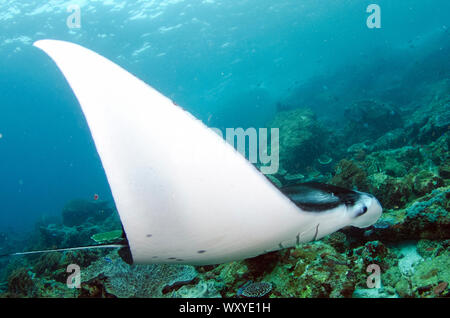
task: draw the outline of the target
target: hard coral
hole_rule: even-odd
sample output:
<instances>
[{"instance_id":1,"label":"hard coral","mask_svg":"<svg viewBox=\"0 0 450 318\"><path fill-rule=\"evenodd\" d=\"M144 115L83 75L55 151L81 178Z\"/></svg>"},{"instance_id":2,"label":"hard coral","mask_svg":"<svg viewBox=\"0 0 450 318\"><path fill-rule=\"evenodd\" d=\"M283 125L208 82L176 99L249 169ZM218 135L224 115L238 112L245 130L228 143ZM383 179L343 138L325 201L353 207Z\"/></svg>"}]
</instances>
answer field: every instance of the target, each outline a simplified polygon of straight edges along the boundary
<instances>
[{"instance_id":1,"label":"hard coral","mask_svg":"<svg viewBox=\"0 0 450 318\"><path fill-rule=\"evenodd\" d=\"M392 242L404 240L408 240L427 239L431 240L448 239L448 233L450 233L450 215L448 212L450 205L450 186L435 189L429 194L409 203L405 208L386 211L375 225L385 224L388 226L376 226L373 231L368 230L365 233L367 239L378 240L385 242Z\"/></svg>"},{"instance_id":2,"label":"hard coral","mask_svg":"<svg viewBox=\"0 0 450 318\"><path fill-rule=\"evenodd\" d=\"M240 289L240 294L245 297L249 298L258 297L262 297L266 296L271 292L272 288L272 284L269 282L251 282L243 287L241 291Z\"/></svg>"},{"instance_id":3,"label":"hard coral","mask_svg":"<svg viewBox=\"0 0 450 318\"><path fill-rule=\"evenodd\" d=\"M14 297L27 297L32 296L34 284L32 278L29 273L28 268L22 267L17 269L10 274L8 278L8 290L10 294Z\"/></svg>"},{"instance_id":4,"label":"hard coral","mask_svg":"<svg viewBox=\"0 0 450 318\"><path fill-rule=\"evenodd\" d=\"M318 157L327 151L326 143L328 136L325 129L320 125L311 110L306 109L294 109L296 110L278 112L273 120L270 124L270 128L279 128L279 143L278 148L280 160L280 166L292 173L305 173L305 167L313 165ZM275 152L275 149L270 150Z\"/></svg>"}]
</instances>

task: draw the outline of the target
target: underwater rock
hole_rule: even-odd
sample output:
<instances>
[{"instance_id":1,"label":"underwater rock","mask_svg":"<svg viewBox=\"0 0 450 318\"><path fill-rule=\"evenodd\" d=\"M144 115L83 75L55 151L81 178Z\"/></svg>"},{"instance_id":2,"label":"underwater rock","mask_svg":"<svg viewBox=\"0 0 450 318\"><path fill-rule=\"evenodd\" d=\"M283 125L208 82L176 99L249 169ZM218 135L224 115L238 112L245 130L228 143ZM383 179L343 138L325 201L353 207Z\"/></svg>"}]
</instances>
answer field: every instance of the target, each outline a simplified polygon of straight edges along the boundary
<instances>
[{"instance_id":1,"label":"underwater rock","mask_svg":"<svg viewBox=\"0 0 450 318\"><path fill-rule=\"evenodd\" d=\"M384 208L401 208L411 201L431 192L434 189L444 186L445 182L436 172L438 167L434 168L427 152L421 151L420 147L406 146L401 148L396 149L373 152L367 155L361 164L367 172L368 177L368 191L376 196Z\"/></svg>"},{"instance_id":2,"label":"underwater rock","mask_svg":"<svg viewBox=\"0 0 450 318\"><path fill-rule=\"evenodd\" d=\"M429 166L424 155L419 147L407 146L395 149L378 151L368 154L365 160L365 164L368 174L370 174L382 172L390 176L397 177L402 177L408 172L414 169L420 169L423 165L423 168Z\"/></svg>"},{"instance_id":3,"label":"underwater rock","mask_svg":"<svg viewBox=\"0 0 450 318\"><path fill-rule=\"evenodd\" d=\"M272 121L269 125L270 128L279 128L279 144L278 148L280 161L280 167L292 173L305 173L306 166L313 166L317 158L326 151L327 134L325 130L316 119L312 111L305 109L297 109L289 111L282 111L277 113Z\"/></svg>"},{"instance_id":4,"label":"underwater rock","mask_svg":"<svg viewBox=\"0 0 450 318\"><path fill-rule=\"evenodd\" d=\"M444 166L448 166L450 159L450 130L440 137L434 142L430 144L426 152L429 156L432 161L435 165ZM448 179L448 176L441 176Z\"/></svg>"},{"instance_id":5,"label":"underwater rock","mask_svg":"<svg viewBox=\"0 0 450 318\"><path fill-rule=\"evenodd\" d=\"M51 275L56 270L60 267L60 262L63 254L56 252L52 253L45 253L40 256L36 264L35 264L33 268L36 274L40 275L49 274Z\"/></svg>"},{"instance_id":6,"label":"underwater rock","mask_svg":"<svg viewBox=\"0 0 450 318\"><path fill-rule=\"evenodd\" d=\"M365 171L358 165L352 160L342 159L335 168L335 174L331 180L331 184L338 186L350 189L356 189L364 191L367 191L368 186L367 183L367 175Z\"/></svg>"},{"instance_id":7,"label":"underwater rock","mask_svg":"<svg viewBox=\"0 0 450 318\"><path fill-rule=\"evenodd\" d=\"M387 287L395 288L396 285L403 276L398 267L399 266L392 266L386 270L381 272L381 282L382 286Z\"/></svg>"},{"instance_id":8,"label":"underwater rock","mask_svg":"<svg viewBox=\"0 0 450 318\"><path fill-rule=\"evenodd\" d=\"M113 213L113 209L109 207L107 201L93 201L81 199L76 199L68 202L64 207L62 211L63 225L70 227L81 225L87 222L89 218L94 222L100 222L104 220Z\"/></svg>"},{"instance_id":9,"label":"underwater rock","mask_svg":"<svg viewBox=\"0 0 450 318\"><path fill-rule=\"evenodd\" d=\"M210 280L211 281L201 282L196 285L185 285L176 291L171 294L171 297L178 298L220 298L221 296L217 289L217 282Z\"/></svg>"},{"instance_id":10,"label":"underwater rock","mask_svg":"<svg viewBox=\"0 0 450 318\"><path fill-rule=\"evenodd\" d=\"M432 142L440 137L445 133L449 131L450 123L450 95L446 94L440 98L431 100L427 103L422 104L408 119L409 124L406 128L412 141L423 144Z\"/></svg>"},{"instance_id":11,"label":"underwater rock","mask_svg":"<svg viewBox=\"0 0 450 318\"><path fill-rule=\"evenodd\" d=\"M185 265L137 265L131 266L127 264L118 256L117 251L95 250L87 251L66 252L58 264L57 269L52 272L48 271L36 277L24 267L20 267L10 275L9 293L0 296L6 297L10 296L17 297L31 296L36 297L94 297L111 298L118 297L122 298L135 297L181 297L181 291L179 295L174 291L166 294L162 293L164 287L177 285L181 287L196 282L197 273L194 267ZM82 268L81 289L68 289L66 283L68 275L66 270L68 264L77 264ZM214 294L212 288L204 297L209 297Z\"/></svg>"},{"instance_id":12,"label":"underwater rock","mask_svg":"<svg viewBox=\"0 0 450 318\"><path fill-rule=\"evenodd\" d=\"M32 276L27 268L23 267L18 268L11 273L8 278L8 291L11 297L32 297L34 294L34 284Z\"/></svg>"},{"instance_id":13,"label":"underwater rock","mask_svg":"<svg viewBox=\"0 0 450 318\"><path fill-rule=\"evenodd\" d=\"M105 235L112 235L117 234L122 231L117 229L122 227L118 215L114 212L100 222L91 223L92 219L90 218L84 220L85 222L75 226L68 226L61 224L58 225L54 224L39 227L39 245L33 249L57 248L81 246L93 244L92 237L102 239L101 237Z\"/></svg>"},{"instance_id":14,"label":"underwater rock","mask_svg":"<svg viewBox=\"0 0 450 318\"><path fill-rule=\"evenodd\" d=\"M8 241L8 234L4 232L0 232L0 246L6 245L6 244Z\"/></svg>"},{"instance_id":15,"label":"underwater rock","mask_svg":"<svg viewBox=\"0 0 450 318\"><path fill-rule=\"evenodd\" d=\"M394 290L389 287L383 287L379 288L356 288L352 296L354 298L397 298L395 294L395 290Z\"/></svg>"},{"instance_id":16,"label":"underwater rock","mask_svg":"<svg viewBox=\"0 0 450 318\"><path fill-rule=\"evenodd\" d=\"M276 252L272 252L260 255L256 257L244 260L244 262L247 266L249 272L248 275L251 279L255 279L261 277L267 273L269 273L276 267L282 256L282 254L277 251Z\"/></svg>"},{"instance_id":17,"label":"underwater rock","mask_svg":"<svg viewBox=\"0 0 450 318\"><path fill-rule=\"evenodd\" d=\"M93 249L89 250L85 250L75 251L66 252L61 260L60 260L62 272L63 276L66 269L69 264L77 264L82 268L86 268L95 262L99 260L99 259L103 261L108 254L108 250L98 249ZM63 282L66 280L62 281Z\"/></svg>"},{"instance_id":18,"label":"underwater rock","mask_svg":"<svg viewBox=\"0 0 450 318\"><path fill-rule=\"evenodd\" d=\"M321 241L303 244L297 248L293 248L286 251L283 258L273 271L262 278L264 281L273 283L274 287L272 294L277 297L351 297L355 288L358 277L354 271L355 267L351 265L351 261L347 258L345 254L340 254L331 246Z\"/></svg>"},{"instance_id":19,"label":"underwater rock","mask_svg":"<svg viewBox=\"0 0 450 318\"><path fill-rule=\"evenodd\" d=\"M44 248L54 248L71 247L87 245L92 244L91 236L101 231L97 225L91 225L87 224L74 227L68 227L63 225L57 226L53 224L45 228L40 226L40 245Z\"/></svg>"},{"instance_id":20,"label":"underwater rock","mask_svg":"<svg viewBox=\"0 0 450 318\"><path fill-rule=\"evenodd\" d=\"M439 176L443 178L444 179L450 179L450 164L448 163L445 164L439 167Z\"/></svg>"},{"instance_id":21,"label":"underwater rock","mask_svg":"<svg viewBox=\"0 0 450 318\"><path fill-rule=\"evenodd\" d=\"M444 186L443 180L437 175L430 171L423 170L416 174L413 178L413 192L419 197L427 194L432 192L433 190L438 188Z\"/></svg>"},{"instance_id":22,"label":"underwater rock","mask_svg":"<svg viewBox=\"0 0 450 318\"><path fill-rule=\"evenodd\" d=\"M450 240L446 240L442 241L432 240L423 239L418 241L417 246L417 250L419 254L420 255L424 258L428 258L435 257L439 255L450 247Z\"/></svg>"},{"instance_id":23,"label":"underwater rock","mask_svg":"<svg viewBox=\"0 0 450 318\"><path fill-rule=\"evenodd\" d=\"M406 278L402 277L395 285L395 289L398 295L402 298L408 298L413 297L413 293L412 288L410 283Z\"/></svg>"},{"instance_id":24,"label":"underwater rock","mask_svg":"<svg viewBox=\"0 0 450 318\"><path fill-rule=\"evenodd\" d=\"M395 256L382 242L378 241L370 241L363 246L355 249L354 252L357 255L361 256L365 267L371 264L376 264L380 266L383 272L391 267L396 265L397 261Z\"/></svg>"},{"instance_id":25,"label":"underwater rock","mask_svg":"<svg viewBox=\"0 0 450 318\"><path fill-rule=\"evenodd\" d=\"M386 209L393 209L403 208L408 203L429 193L435 189L439 188L445 185L444 181L437 175L429 171L423 171L408 174L400 178L393 177L380 173L373 174L367 178L370 180L369 191L377 197L382 205Z\"/></svg>"},{"instance_id":26,"label":"underwater rock","mask_svg":"<svg viewBox=\"0 0 450 318\"><path fill-rule=\"evenodd\" d=\"M413 242L406 241L399 244L398 248L399 260L398 267L400 271L404 277L410 277L415 271L415 266L424 260L418 253L416 244Z\"/></svg>"},{"instance_id":27,"label":"underwater rock","mask_svg":"<svg viewBox=\"0 0 450 318\"><path fill-rule=\"evenodd\" d=\"M381 240L384 242L397 242L405 240L412 240L427 239L431 240L448 239L450 231L450 215L448 212L450 209L450 186L435 189L429 194L415 200L402 209L391 210L385 211L377 222L372 226L373 230L366 230L366 238ZM378 226L378 224L384 224L384 226Z\"/></svg>"},{"instance_id":28,"label":"underwater rock","mask_svg":"<svg viewBox=\"0 0 450 318\"><path fill-rule=\"evenodd\" d=\"M405 130L402 128L398 128L388 132L380 137L370 146L369 150L370 152L374 151L387 150L391 149L400 148L408 145L409 138L406 134Z\"/></svg>"},{"instance_id":29,"label":"underwater rock","mask_svg":"<svg viewBox=\"0 0 450 318\"><path fill-rule=\"evenodd\" d=\"M62 226L59 226L59 227L55 224L50 224L46 227L42 226L39 227L39 234L40 244L45 247L56 246L62 246L62 243L66 237L66 232Z\"/></svg>"},{"instance_id":30,"label":"underwater rock","mask_svg":"<svg viewBox=\"0 0 450 318\"><path fill-rule=\"evenodd\" d=\"M186 285L196 284L195 283L197 276L196 274L191 276L189 275L182 277L180 277L172 281L163 287L162 291L163 295L173 291L176 291L182 287Z\"/></svg>"},{"instance_id":31,"label":"underwater rock","mask_svg":"<svg viewBox=\"0 0 450 318\"><path fill-rule=\"evenodd\" d=\"M371 150L370 143L368 140L358 143L356 143L348 147L347 150L348 153L355 155L361 152L362 151L366 152Z\"/></svg>"},{"instance_id":32,"label":"underwater rock","mask_svg":"<svg viewBox=\"0 0 450 318\"><path fill-rule=\"evenodd\" d=\"M371 188L370 192L377 197L384 209L397 209L405 206L410 200L413 193L412 190L412 181L407 178L396 178L385 175L383 179L380 174L377 174L378 179L383 181L379 183L372 182L370 189ZM374 178L370 177L369 176L369 180L374 181Z\"/></svg>"},{"instance_id":33,"label":"underwater rock","mask_svg":"<svg viewBox=\"0 0 450 318\"><path fill-rule=\"evenodd\" d=\"M415 297L447 297L450 295L448 287L448 283L450 279L450 251L446 250L441 255L426 259L415 267L415 271L411 277L411 282L413 286Z\"/></svg>"},{"instance_id":34,"label":"underwater rock","mask_svg":"<svg viewBox=\"0 0 450 318\"><path fill-rule=\"evenodd\" d=\"M363 101L356 102L347 107L344 111L344 115L348 123L347 127L345 129L345 138L350 145L369 139L373 141L387 132L395 129L401 127L403 121L398 109L391 105L373 100L361 100Z\"/></svg>"},{"instance_id":35,"label":"underwater rock","mask_svg":"<svg viewBox=\"0 0 450 318\"><path fill-rule=\"evenodd\" d=\"M87 281L82 283L80 287L80 293L79 298L117 298L117 297L111 294L106 291L105 286L106 276L102 274L98 275L98 276Z\"/></svg>"},{"instance_id":36,"label":"underwater rock","mask_svg":"<svg viewBox=\"0 0 450 318\"><path fill-rule=\"evenodd\" d=\"M329 244L336 249L336 251L340 253L344 253L348 250L349 246L349 242L347 238L346 234L341 231L339 231L331 234L327 236L323 239L323 241Z\"/></svg>"}]
</instances>

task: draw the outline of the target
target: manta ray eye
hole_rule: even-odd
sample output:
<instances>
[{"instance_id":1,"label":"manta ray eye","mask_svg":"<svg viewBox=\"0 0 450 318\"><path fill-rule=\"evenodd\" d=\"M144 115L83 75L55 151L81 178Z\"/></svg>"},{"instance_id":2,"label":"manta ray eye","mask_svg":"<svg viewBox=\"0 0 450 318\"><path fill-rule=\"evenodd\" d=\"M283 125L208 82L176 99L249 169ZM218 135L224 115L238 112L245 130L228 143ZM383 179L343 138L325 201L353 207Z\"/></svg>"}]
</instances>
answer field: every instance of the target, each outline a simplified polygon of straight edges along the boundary
<instances>
[{"instance_id":1,"label":"manta ray eye","mask_svg":"<svg viewBox=\"0 0 450 318\"><path fill-rule=\"evenodd\" d=\"M362 206L359 210L357 214L356 213L356 217L358 217L366 213L368 209L367 210L367 206Z\"/></svg>"}]
</instances>

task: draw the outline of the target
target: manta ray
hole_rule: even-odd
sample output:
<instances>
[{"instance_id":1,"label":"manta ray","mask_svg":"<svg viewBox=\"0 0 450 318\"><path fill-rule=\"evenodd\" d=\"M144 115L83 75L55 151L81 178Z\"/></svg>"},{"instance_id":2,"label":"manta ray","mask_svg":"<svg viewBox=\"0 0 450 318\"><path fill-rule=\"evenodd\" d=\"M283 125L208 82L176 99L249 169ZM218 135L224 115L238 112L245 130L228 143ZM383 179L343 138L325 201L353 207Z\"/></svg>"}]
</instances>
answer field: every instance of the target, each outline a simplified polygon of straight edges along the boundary
<instances>
[{"instance_id":1,"label":"manta ray","mask_svg":"<svg viewBox=\"0 0 450 318\"><path fill-rule=\"evenodd\" d=\"M82 46L69 42L45 39L35 42L34 46L44 51L56 64L63 74L81 106L105 172L125 234L124 244L102 247L121 247L129 257L130 262L138 264L161 263L201 265L222 263L254 257L269 252L316 240L347 226L367 227L375 223L382 213L382 207L376 198L370 194L314 182L305 183L279 189L241 154L216 133L173 101L108 59Z\"/></svg>"}]
</instances>

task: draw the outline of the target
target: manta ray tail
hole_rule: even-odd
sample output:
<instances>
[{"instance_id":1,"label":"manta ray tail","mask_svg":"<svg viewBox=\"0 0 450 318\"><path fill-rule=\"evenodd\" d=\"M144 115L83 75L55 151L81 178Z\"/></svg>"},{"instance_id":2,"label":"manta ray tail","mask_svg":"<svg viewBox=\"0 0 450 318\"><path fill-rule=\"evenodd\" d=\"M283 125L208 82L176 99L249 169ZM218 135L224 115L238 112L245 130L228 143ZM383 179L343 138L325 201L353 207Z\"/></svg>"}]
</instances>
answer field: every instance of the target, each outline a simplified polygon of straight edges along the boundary
<instances>
[{"instance_id":1,"label":"manta ray tail","mask_svg":"<svg viewBox=\"0 0 450 318\"><path fill-rule=\"evenodd\" d=\"M54 249L39 250L22 252L16 252L12 253L0 254L0 258L5 257L17 256L24 255L38 254L54 252L63 252L67 251L86 250L92 249L107 248L125 248L128 246L125 244L106 244L102 245L94 245L79 247L66 248Z\"/></svg>"}]
</instances>

